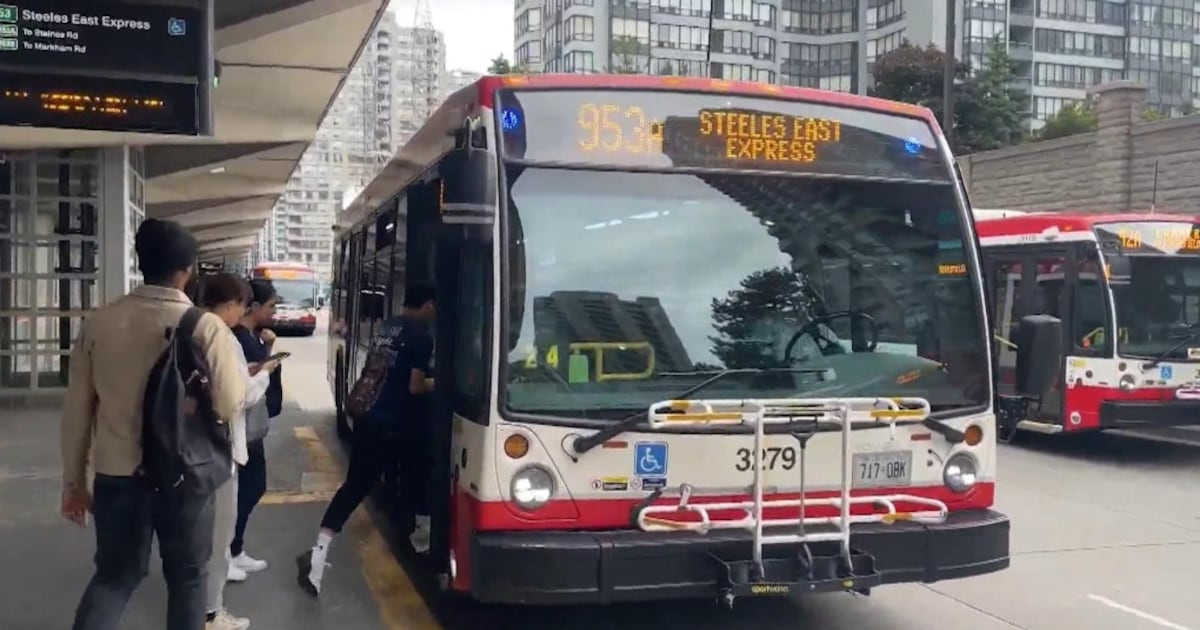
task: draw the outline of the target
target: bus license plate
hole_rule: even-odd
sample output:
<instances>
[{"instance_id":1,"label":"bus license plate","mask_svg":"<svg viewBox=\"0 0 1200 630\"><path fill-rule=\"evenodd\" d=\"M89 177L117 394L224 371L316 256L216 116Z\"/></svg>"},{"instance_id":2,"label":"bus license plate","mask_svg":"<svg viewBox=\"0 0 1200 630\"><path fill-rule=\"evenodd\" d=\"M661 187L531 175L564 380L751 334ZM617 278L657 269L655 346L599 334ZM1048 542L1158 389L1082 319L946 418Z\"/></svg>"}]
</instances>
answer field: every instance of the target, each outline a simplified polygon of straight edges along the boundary
<instances>
[{"instance_id":1,"label":"bus license plate","mask_svg":"<svg viewBox=\"0 0 1200 630\"><path fill-rule=\"evenodd\" d=\"M910 484L911 475L912 451L890 451L892 452L862 453L853 455L852 466L852 485L857 488L868 487L905 486Z\"/></svg>"}]
</instances>

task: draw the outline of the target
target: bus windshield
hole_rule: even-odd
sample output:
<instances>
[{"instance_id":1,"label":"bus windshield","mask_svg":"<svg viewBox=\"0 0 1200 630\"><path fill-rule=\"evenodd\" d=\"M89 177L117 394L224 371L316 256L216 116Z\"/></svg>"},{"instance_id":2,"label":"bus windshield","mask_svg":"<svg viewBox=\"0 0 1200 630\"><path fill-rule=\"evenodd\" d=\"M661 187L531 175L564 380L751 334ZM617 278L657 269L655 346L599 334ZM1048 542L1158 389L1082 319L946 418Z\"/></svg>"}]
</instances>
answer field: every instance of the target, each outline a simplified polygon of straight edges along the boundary
<instances>
[{"instance_id":1,"label":"bus windshield","mask_svg":"<svg viewBox=\"0 0 1200 630\"><path fill-rule=\"evenodd\" d=\"M1200 347L1200 341L1185 342L1189 336L1200 330L1200 227L1190 222L1140 221L1107 223L1096 226L1097 236L1107 254L1121 256L1128 261L1128 278L1110 279L1116 310L1118 352L1121 356L1188 360L1189 348Z\"/></svg>"},{"instance_id":2,"label":"bus windshield","mask_svg":"<svg viewBox=\"0 0 1200 630\"><path fill-rule=\"evenodd\" d=\"M314 280L278 279L273 279L272 283L279 297L279 304L292 305L304 308L314 308L316 304L317 284Z\"/></svg>"},{"instance_id":3,"label":"bus windshield","mask_svg":"<svg viewBox=\"0 0 1200 630\"><path fill-rule=\"evenodd\" d=\"M960 213L953 185L815 179L759 174L704 174L586 171L516 165L508 166L508 359L505 400L511 412L604 419L669 398L726 369L758 368L763 374L730 374L704 391L708 398L812 396L922 396L938 411L986 404L989 396L987 353L978 297L967 264ZM827 369L821 379L801 368Z\"/></svg>"},{"instance_id":4,"label":"bus windshield","mask_svg":"<svg viewBox=\"0 0 1200 630\"><path fill-rule=\"evenodd\" d=\"M1200 256L1130 256L1130 279L1128 283L1114 284L1113 292L1117 315L1119 353L1125 356L1146 358L1159 356L1174 348L1172 352L1163 358L1178 360L1188 359L1188 349L1200 347L1200 341L1181 343L1200 326Z\"/></svg>"}]
</instances>

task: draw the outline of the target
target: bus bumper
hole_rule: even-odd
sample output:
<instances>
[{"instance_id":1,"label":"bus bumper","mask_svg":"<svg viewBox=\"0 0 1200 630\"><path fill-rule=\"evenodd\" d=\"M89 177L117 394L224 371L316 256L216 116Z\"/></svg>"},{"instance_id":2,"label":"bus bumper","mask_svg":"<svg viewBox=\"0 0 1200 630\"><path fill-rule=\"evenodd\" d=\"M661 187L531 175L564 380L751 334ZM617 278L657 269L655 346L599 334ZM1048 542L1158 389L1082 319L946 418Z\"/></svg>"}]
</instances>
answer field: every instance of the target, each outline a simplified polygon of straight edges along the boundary
<instances>
[{"instance_id":1,"label":"bus bumper","mask_svg":"<svg viewBox=\"0 0 1200 630\"><path fill-rule=\"evenodd\" d=\"M750 556L749 532L716 529L705 535L686 532L654 533L624 530L600 532L481 532L474 535L470 563L471 596L483 602L555 605L716 597L720 569L710 554ZM883 583L929 582L973 576L1002 570L1009 566L1009 519L992 510L953 512L944 523L933 525L905 522L888 525L871 523L852 526L852 548L873 555ZM795 547L771 546L771 554L798 552Z\"/></svg>"},{"instance_id":2,"label":"bus bumper","mask_svg":"<svg viewBox=\"0 0 1200 630\"><path fill-rule=\"evenodd\" d=\"M308 321L295 320L291 321L282 321L272 322L269 327L278 334L297 335L310 336L314 334L316 329L316 325L315 321Z\"/></svg>"},{"instance_id":3,"label":"bus bumper","mask_svg":"<svg viewBox=\"0 0 1200 630\"><path fill-rule=\"evenodd\" d=\"M1103 401L1100 406L1100 428L1113 429L1149 428L1195 425L1200 424L1200 401L1186 400L1176 401Z\"/></svg>"}]
</instances>

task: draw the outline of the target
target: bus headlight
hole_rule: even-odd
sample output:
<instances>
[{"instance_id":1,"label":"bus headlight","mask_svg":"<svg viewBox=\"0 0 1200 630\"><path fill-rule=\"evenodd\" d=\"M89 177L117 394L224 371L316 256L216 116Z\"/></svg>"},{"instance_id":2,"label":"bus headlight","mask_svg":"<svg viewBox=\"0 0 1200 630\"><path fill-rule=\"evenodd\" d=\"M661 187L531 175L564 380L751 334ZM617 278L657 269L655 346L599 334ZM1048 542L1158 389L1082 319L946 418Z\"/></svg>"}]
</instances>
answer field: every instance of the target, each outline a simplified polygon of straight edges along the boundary
<instances>
[{"instance_id":1,"label":"bus headlight","mask_svg":"<svg viewBox=\"0 0 1200 630\"><path fill-rule=\"evenodd\" d=\"M510 491L513 501L521 508L525 510L533 510L539 508L549 501L554 492L554 478L546 469L536 466L528 466L520 470L513 476L510 487Z\"/></svg>"},{"instance_id":2,"label":"bus headlight","mask_svg":"<svg viewBox=\"0 0 1200 630\"><path fill-rule=\"evenodd\" d=\"M976 460L971 456L965 453L959 453L949 458L943 469L943 482L952 492L962 493L971 489L977 481L977 467Z\"/></svg>"},{"instance_id":3,"label":"bus headlight","mask_svg":"<svg viewBox=\"0 0 1200 630\"><path fill-rule=\"evenodd\" d=\"M1134 375L1130 374L1124 374L1119 381L1119 387L1122 391L1129 392L1134 390L1136 385L1136 379Z\"/></svg>"}]
</instances>

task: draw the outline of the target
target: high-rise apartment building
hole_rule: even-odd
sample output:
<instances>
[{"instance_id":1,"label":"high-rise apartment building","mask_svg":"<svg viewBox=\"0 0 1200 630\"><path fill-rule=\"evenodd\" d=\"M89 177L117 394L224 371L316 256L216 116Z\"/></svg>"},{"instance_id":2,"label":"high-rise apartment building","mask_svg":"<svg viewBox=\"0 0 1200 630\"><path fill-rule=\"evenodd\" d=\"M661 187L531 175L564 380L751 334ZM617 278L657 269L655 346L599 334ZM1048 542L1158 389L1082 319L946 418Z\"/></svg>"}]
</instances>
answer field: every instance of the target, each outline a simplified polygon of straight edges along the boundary
<instances>
[{"instance_id":1,"label":"high-rise apartment building","mask_svg":"<svg viewBox=\"0 0 1200 630\"><path fill-rule=\"evenodd\" d=\"M514 65L536 72L629 72L684 75L767 82L862 93L868 88L873 60L907 41L915 45L945 45L946 0L541 0L515 0ZM958 0L956 15L959 54L981 68L992 40L1005 42L1018 67L1019 85L1029 91L1032 119L1043 120L1067 104L1085 98L1089 86L1127 77L1150 86L1150 103L1165 113L1178 113L1200 102L1200 1L1181 0Z\"/></svg>"},{"instance_id":2,"label":"high-rise apartment building","mask_svg":"<svg viewBox=\"0 0 1200 630\"><path fill-rule=\"evenodd\" d=\"M445 45L440 32L398 26L394 13L384 14L318 129L315 138L299 162L262 233L259 245L251 256L254 262L269 260L303 263L314 267L322 278L328 279L332 270L333 233L331 228L343 204L344 191L365 186L424 121L424 109L415 96L424 82L432 81L433 91L439 97L444 73Z\"/></svg>"},{"instance_id":3,"label":"high-rise apartment building","mask_svg":"<svg viewBox=\"0 0 1200 630\"><path fill-rule=\"evenodd\" d=\"M898 46L906 38L917 45L939 40L944 32L945 2L930 0L763 0L515 0L514 65L538 72L633 72L713 77L734 80L750 80L855 92L864 92L867 86L861 80L873 58Z\"/></svg>"},{"instance_id":4,"label":"high-rise apartment building","mask_svg":"<svg viewBox=\"0 0 1200 630\"><path fill-rule=\"evenodd\" d=\"M1008 43L1009 54L1017 63L1018 76L1031 95L1033 119L1044 120L1068 104L1086 99L1089 87L1125 78L1149 87L1148 103L1165 115L1179 115L1200 103L1200 2L1186 0L968 0L965 7L965 54L978 66L993 38L998 36Z\"/></svg>"},{"instance_id":5,"label":"high-rise apartment building","mask_svg":"<svg viewBox=\"0 0 1200 630\"><path fill-rule=\"evenodd\" d=\"M436 108L440 101L442 85L446 74L446 52L444 36L441 31L408 27L399 29L394 45L398 51L395 57L395 89L392 106L397 122L393 129L397 150L405 144Z\"/></svg>"}]
</instances>

